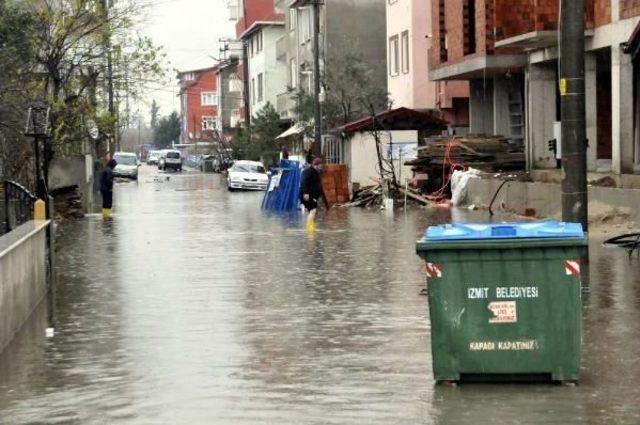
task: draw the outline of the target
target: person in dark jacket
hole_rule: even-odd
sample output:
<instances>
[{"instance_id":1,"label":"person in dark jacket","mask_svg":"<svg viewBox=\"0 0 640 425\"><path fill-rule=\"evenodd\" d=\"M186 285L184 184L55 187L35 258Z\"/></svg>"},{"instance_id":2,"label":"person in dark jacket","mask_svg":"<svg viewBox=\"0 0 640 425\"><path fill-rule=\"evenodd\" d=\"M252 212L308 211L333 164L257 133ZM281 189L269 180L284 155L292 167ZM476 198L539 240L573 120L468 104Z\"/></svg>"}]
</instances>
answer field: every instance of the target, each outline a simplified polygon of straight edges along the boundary
<instances>
[{"instance_id":1,"label":"person in dark jacket","mask_svg":"<svg viewBox=\"0 0 640 425\"><path fill-rule=\"evenodd\" d=\"M312 231L315 229L315 219L319 200L322 199L327 209L329 209L329 205L326 199L322 185L320 173L322 170L322 162L319 158L315 158L312 162L310 167L304 170L301 177L300 200L309 213L307 220L307 230Z\"/></svg>"},{"instance_id":2,"label":"person in dark jacket","mask_svg":"<svg viewBox=\"0 0 640 425\"><path fill-rule=\"evenodd\" d=\"M103 217L110 218L112 214L111 212L113 201L114 168L116 167L117 163L113 158L107 164L105 168L102 173L100 180L100 190L103 200Z\"/></svg>"}]
</instances>

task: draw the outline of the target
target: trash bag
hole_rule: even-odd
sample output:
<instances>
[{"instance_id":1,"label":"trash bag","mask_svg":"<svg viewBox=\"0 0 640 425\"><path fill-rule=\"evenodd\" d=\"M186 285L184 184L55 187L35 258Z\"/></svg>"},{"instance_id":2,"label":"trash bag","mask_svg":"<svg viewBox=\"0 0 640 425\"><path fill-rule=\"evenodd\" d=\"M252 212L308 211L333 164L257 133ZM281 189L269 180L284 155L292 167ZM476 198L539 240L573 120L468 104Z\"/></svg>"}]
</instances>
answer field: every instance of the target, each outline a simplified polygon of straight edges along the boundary
<instances>
[{"instance_id":1,"label":"trash bag","mask_svg":"<svg viewBox=\"0 0 640 425\"><path fill-rule=\"evenodd\" d=\"M451 202L453 206L459 206L464 204L467 200L469 180L479 178L483 173L479 170L471 168L465 171L455 170L451 178L451 184L452 198Z\"/></svg>"}]
</instances>

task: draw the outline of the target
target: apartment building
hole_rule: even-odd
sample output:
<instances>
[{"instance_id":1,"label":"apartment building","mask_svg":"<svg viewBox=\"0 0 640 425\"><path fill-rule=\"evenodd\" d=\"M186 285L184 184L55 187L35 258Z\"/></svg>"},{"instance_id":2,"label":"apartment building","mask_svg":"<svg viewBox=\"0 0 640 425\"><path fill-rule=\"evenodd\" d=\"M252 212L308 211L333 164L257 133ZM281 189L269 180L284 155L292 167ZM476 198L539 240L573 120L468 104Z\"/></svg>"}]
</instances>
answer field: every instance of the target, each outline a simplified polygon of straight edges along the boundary
<instances>
[{"instance_id":1,"label":"apartment building","mask_svg":"<svg viewBox=\"0 0 640 425\"><path fill-rule=\"evenodd\" d=\"M331 65L332 61L344 54L346 49L358 49L377 79L386 83L386 63L385 5L387 0L326 0L320 7L320 40L321 72ZM313 0L278 0L275 5L278 11L285 12L285 34L277 41L276 52L277 59L287 67L287 89L296 89L303 88L309 92L313 92L313 36L314 32L313 17ZM278 97L277 109L283 119L295 119L295 103L289 90L283 90Z\"/></svg>"},{"instance_id":2,"label":"apartment building","mask_svg":"<svg viewBox=\"0 0 640 425\"><path fill-rule=\"evenodd\" d=\"M218 109L219 97L217 87L216 67L210 67L208 68L184 71L179 72L177 76L180 90L179 93L181 110L180 111L182 126L181 143L191 143L202 138L206 132L219 129Z\"/></svg>"},{"instance_id":3,"label":"apartment building","mask_svg":"<svg viewBox=\"0 0 640 425\"><path fill-rule=\"evenodd\" d=\"M285 25L284 20L272 20L270 21L256 21L245 31L240 35L240 39L245 43L247 52L249 91L248 99L251 116L253 116L269 103L275 108L277 104L279 94L287 89L287 66L281 61L277 60L276 53L276 44L285 32Z\"/></svg>"},{"instance_id":4,"label":"apartment building","mask_svg":"<svg viewBox=\"0 0 640 425\"><path fill-rule=\"evenodd\" d=\"M216 65L216 77L219 96L218 113L218 117L219 129L224 136L228 138L232 136L235 128L237 127L242 118L243 96L243 83L238 73L238 68L239 58L235 55Z\"/></svg>"},{"instance_id":5,"label":"apartment building","mask_svg":"<svg viewBox=\"0 0 640 425\"><path fill-rule=\"evenodd\" d=\"M430 78L435 81L468 80L470 85L470 131L474 133L500 134L526 144L528 168L532 170L555 168L559 165L554 153L549 150L548 142L555 138L554 129L560 119L560 99L558 77L558 27L560 8L560 0L437 0L432 3L433 38L430 50L431 69ZM638 173L640 166L640 145L638 141L638 123L634 116L634 94L637 90L637 69L624 49L640 20L640 3L636 0L587 0L585 14L586 71L585 76L589 172Z\"/></svg>"},{"instance_id":6,"label":"apartment building","mask_svg":"<svg viewBox=\"0 0 640 425\"><path fill-rule=\"evenodd\" d=\"M585 40L586 46L585 68L586 108L588 148L587 154L588 170L593 172L640 173L640 146L636 134L638 122L634 118L634 93L637 88L632 57L625 52L625 46L640 21L640 2L624 0L588 0L585 16L586 24ZM559 0L540 3L518 2L520 10L526 10L531 19L518 21L509 20L513 23L497 40L497 46L526 49L527 64L525 68L527 101L526 110L527 151L530 169L555 168L557 163L547 146L547 141L554 138L554 122L560 121L558 70L558 36Z\"/></svg>"},{"instance_id":7,"label":"apartment building","mask_svg":"<svg viewBox=\"0 0 640 425\"><path fill-rule=\"evenodd\" d=\"M457 132L465 132L468 127L469 111L469 86L467 81L454 81L434 82L429 80L429 62L428 50L433 36L431 15L432 15L431 1L417 0L389 0L386 4L387 57L388 89L394 108L401 107L419 110L436 109L441 111L443 116Z\"/></svg>"}]
</instances>

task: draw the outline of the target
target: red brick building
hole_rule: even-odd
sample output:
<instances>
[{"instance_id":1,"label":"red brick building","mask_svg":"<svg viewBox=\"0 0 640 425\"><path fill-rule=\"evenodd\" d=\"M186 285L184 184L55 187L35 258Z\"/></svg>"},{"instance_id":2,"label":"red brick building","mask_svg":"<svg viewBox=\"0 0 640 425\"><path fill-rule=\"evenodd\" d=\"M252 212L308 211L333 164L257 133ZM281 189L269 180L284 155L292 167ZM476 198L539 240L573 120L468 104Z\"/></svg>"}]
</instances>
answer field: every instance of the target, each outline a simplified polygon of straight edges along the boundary
<instances>
[{"instance_id":1,"label":"red brick building","mask_svg":"<svg viewBox=\"0 0 640 425\"><path fill-rule=\"evenodd\" d=\"M554 139L554 128L560 119L558 85L558 45L559 0L432 0L432 46L430 50L430 78L437 81L466 80L470 83L470 131L476 133L501 134L525 145L530 169L553 168L557 166L556 158L548 149L548 141ZM629 173L640 172L640 139L633 105L637 71L624 50L624 45L640 20L640 0L587 0L585 14L587 131L589 140L588 167L590 171Z\"/></svg>"},{"instance_id":2,"label":"red brick building","mask_svg":"<svg viewBox=\"0 0 640 425\"><path fill-rule=\"evenodd\" d=\"M179 94L181 109L180 115L182 124L182 128L181 143L190 143L201 139L206 136L206 132L218 129L219 125L218 109L219 99L217 84L218 79L215 66L203 69L184 71L178 74L180 90Z\"/></svg>"}]
</instances>

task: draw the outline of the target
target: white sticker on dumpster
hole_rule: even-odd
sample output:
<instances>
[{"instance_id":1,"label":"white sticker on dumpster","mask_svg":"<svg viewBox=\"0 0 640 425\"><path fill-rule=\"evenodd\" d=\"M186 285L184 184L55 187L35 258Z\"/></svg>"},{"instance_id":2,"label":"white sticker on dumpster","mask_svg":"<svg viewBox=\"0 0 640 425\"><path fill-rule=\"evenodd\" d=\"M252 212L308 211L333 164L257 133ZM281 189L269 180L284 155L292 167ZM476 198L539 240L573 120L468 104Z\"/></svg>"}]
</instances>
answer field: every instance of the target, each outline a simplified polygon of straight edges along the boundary
<instances>
[{"instance_id":1,"label":"white sticker on dumpster","mask_svg":"<svg viewBox=\"0 0 640 425\"><path fill-rule=\"evenodd\" d=\"M517 323L517 307L515 301L501 301L499 302L491 302L488 306L488 308L493 314L495 316L489 319L489 323Z\"/></svg>"}]
</instances>

